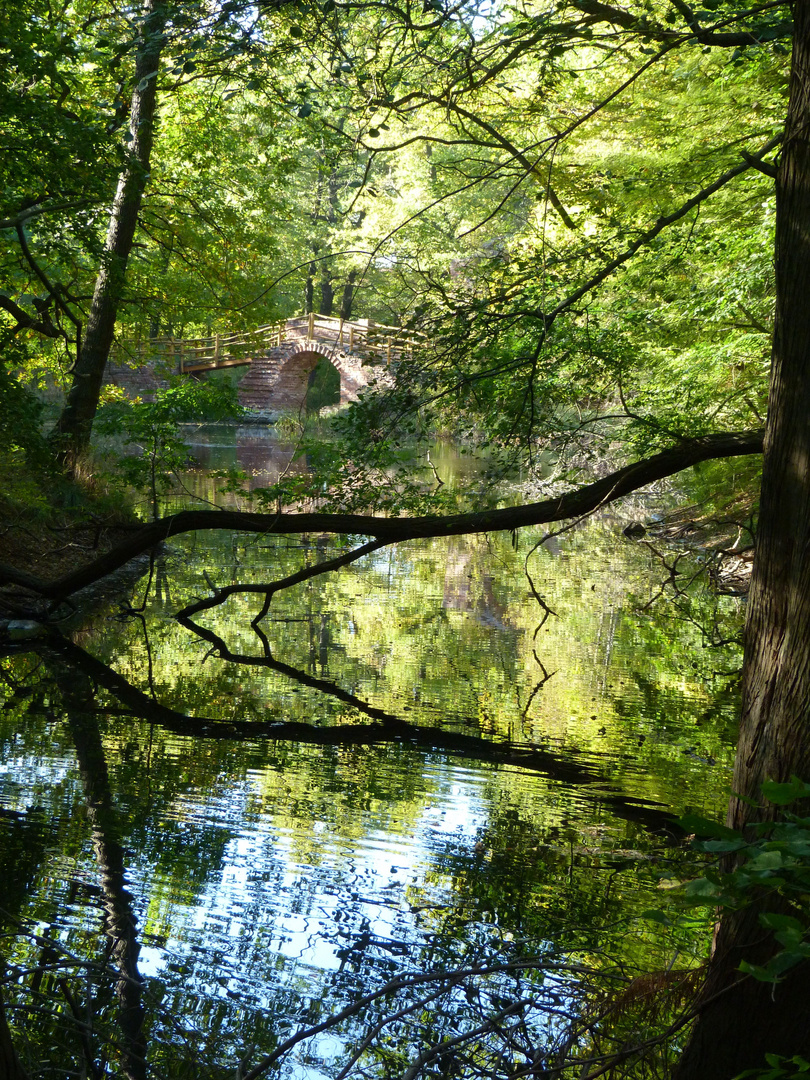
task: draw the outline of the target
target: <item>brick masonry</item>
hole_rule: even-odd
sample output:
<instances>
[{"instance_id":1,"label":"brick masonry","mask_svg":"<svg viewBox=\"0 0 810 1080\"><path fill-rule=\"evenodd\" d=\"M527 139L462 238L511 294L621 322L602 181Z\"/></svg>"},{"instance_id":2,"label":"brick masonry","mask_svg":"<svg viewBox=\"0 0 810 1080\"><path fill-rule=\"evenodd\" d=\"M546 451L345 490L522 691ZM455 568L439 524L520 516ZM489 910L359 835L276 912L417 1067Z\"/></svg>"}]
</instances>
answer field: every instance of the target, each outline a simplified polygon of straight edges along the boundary
<instances>
[{"instance_id":1,"label":"brick masonry","mask_svg":"<svg viewBox=\"0 0 810 1080\"><path fill-rule=\"evenodd\" d=\"M298 412L304 408L310 375L322 357L330 361L340 374L340 405L346 404L357 399L360 392L373 380L387 380L387 368L380 364L365 363L360 355L340 349L332 342L324 342L300 336L286 340L279 346L263 351L253 359L239 383L239 401L249 412L263 419L271 419L281 412ZM147 400L153 399L156 389L168 387L166 364L160 370L152 365L131 368L126 365L109 363L104 382L120 387L131 397L139 396ZM206 373L188 377L206 378Z\"/></svg>"},{"instance_id":2,"label":"brick masonry","mask_svg":"<svg viewBox=\"0 0 810 1080\"><path fill-rule=\"evenodd\" d=\"M321 357L328 359L340 374L340 403L345 404L357 399L360 391L385 370L378 365L364 364L361 356L341 350L330 344L302 338L290 340L254 358L247 373L240 382L239 398L242 405L253 412L300 411L305 405L309 378Z\"/></svg>"}]
</instances>

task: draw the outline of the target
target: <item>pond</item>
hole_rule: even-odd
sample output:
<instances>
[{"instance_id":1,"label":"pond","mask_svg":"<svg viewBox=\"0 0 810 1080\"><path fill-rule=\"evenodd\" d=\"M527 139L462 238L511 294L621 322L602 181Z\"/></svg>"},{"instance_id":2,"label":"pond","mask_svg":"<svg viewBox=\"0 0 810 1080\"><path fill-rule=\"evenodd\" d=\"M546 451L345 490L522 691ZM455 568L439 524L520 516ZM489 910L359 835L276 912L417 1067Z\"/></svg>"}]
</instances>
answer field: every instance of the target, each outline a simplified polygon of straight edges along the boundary
<instances>
[{"instance_id":1,"label":"pond","mask_svg":"<svg viewBox=\"0 0 810 1080\"><path fill-rule=\"evenodd\" d=\"M255 1077L279 1067L295 1077L439 1074L450 1052L427 1053L462 1030L483 1032L456 1053L456 1073L483 1076L499 1052L503 1076L521 1062L593 1051L570 1035L596 969L631 973L695 965L709 946L705 926L668 933L641 913L669 905L672 881L694 871L672 817L688 812L722 816L730 782L737 708L735 648L707 649L707 626L740 619L738 607L698 585L677 603L648 605L666 574L650 547L623 538L620 521L604 517L533 550L541 534L451 538L386 547L343 569L279 592L256 629L263 596L241 591L182 625L174 613L215 586L273 581L346 549L333 537L277 538L216 535L175 539L122 595L55 638L12 650L3 660L0 787L0 873L6 1012L29 1076ZM277 468L252 442L256 469ZM286 1051L283 1044L305 1028L315 1032Z\"/></svg>"}]
</instances>

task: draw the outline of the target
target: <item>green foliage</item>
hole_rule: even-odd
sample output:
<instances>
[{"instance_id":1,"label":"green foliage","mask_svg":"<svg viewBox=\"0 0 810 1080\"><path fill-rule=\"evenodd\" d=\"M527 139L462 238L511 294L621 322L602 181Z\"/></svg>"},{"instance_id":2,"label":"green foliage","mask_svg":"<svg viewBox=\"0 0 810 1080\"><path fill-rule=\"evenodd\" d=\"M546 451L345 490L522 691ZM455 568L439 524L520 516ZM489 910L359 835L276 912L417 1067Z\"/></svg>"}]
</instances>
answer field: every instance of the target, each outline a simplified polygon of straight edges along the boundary
<instances>
[{"instance_id":1,"label":"green foliage","mask_svg":"<svg viewBox=\"0 0 810 1080\"><path fill-rule=\"evenodd\" d=\"M702 838L696 842L696 848L712 856L733 857L733 867L727 871L718 867L707 871L705 875L686 884L682 892L687 907L738 910L754 902L767 909L758 916L761 926L772 934L776 946L770 959L761 966L742 962L740 970L763 982L778 983L788 970L810 958L810 816L786 811L777 821L764 821L752 825L753 839L727 827L696 816L688 816L679 820L682 827ZM766 782L762 787L763 797L775 806L784 807L810 798L810 785L794 776L789 784ZM769 904L777 910L767 911Z\"/></svg>"},{"instance_id":2,"label":"green foliage","mask_svg":"<svg viewBox=\"0 0 810 1080\"><path fill-rule=\"evenodd\" d=\"M119 455L115 463L118 473L126 483L149 494L152 515L156 518L159 512L159 498L175 486L178 475L189 467L188 448L178 431L178 425L192 422L234 420L241 414L235 388L226 382L215 381L207 382L185 381L166 390L158 390L152 402L119 398L104 405L97 420L97 429L100 434L118 437L130 451Z\"/></svg>"},{"instance_id":3,"label":"green foliage","mask_svg":"<svg viewBox=\"0 0 810 1080\"><path fill-rule=\"evenodd\" d=\"M42 405L31 391L8 371L4 365L0 365L0 452L21 452L29 464L36 468L44 469L52 462L46 441L42 434ZM5 360L12 363L24 362L25 357L24 350L7 346Z\"/></svg>"},{"instance_id":4,"label":"green foliage","mask_svg":"<svg viewBox=\"0 0 810 1080\"><path fill-rule=\"evenodd\" d=\"M352 314L422 329L431 348L397 367L395 387L378 386L374 417L368 403L355 407L357 421L344 429L345 456L374 473L380 438L397 445L447 430L534 465L538 445L552 447L577 469L596 456L646 454L682 436L762 423L773 290L773 196L771 179L751 169L626 256L632 245L776 130L784 111L788 25L778 9L748 12L722 3L700 12L701 26L738 30L743 44L734 51L671 36L689 29L680 10L666 5L629 6L617 23L599 21L575 3L563 13L551 2L485 15L477 3L427 11L424 26L371 7L233 3L220 6L170 3L166 46L157 79L160 118L137 242L130 260L120 329L123 337L208 335L256 326L311 306L326 313L352 305ZM38 0L26 0L3 11L0 104L16 152L0 175L0 215L36 211L24 222L29 245L52 289L49 295L11 227L0 236L5 291L32 317L47 300L51 318L75 336L66 310L78 317L98 267L115 176L128 150L124 129L137 24L106 3L57 9ZM32 363L63 363L64 342L46 337L37 343ZM359 506L359 490L352 474L344 496Z\"/></svg>"},{"instance_id":5,"label":"green foliage","mask_svg":"<svg viewBox=\"0 0 810 1080\"><path fill-rule=\"evenodd\" d=\"M306 407L308 412L318 413L321 409L331 407L340 403L340 375L333 365L322 357L311 374L307 392Z\"/></svg>"},{"instance_id":6,"label":"green foliage","mask_svg":"<svg viewBox=\"0 0 810 1080\"><path fill-rule=\"evenodd\" d=\"M735 1080L802 1080L810 1074L810 1063L798 1055L788 1058L781 1055L767 1054L766 1059L769 1068L758 1068L747 1070L739 1075Z\"/></svg>"}]
</instances>

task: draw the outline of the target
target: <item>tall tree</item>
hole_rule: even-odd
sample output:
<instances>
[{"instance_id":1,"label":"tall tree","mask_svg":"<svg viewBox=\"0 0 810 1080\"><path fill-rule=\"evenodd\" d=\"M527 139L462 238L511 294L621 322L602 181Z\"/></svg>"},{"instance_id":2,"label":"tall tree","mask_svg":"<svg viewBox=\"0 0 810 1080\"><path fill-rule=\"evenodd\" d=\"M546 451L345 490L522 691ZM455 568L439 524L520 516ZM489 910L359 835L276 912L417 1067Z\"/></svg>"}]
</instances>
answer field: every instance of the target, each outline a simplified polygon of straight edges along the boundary
<instances>
[{"instance_id":1,"label":"tall tree","mask_svg":"<svg viewBox=\"0 0 810 1080\"><path fill-rule=\"evenodd\" d=\"M245 0L223 0L212 5L202 1L144 0L138 8L121 11L114 5L73 6L54 12L51 6L37 7L33 29L21 18L9 20L14 65L0 92L13 107L11 132L24 153L30 147L35 153L20 171L23 184L11 169L0 169L3 194L0 229L14 230L20 255L5 261L18 264L11 287L0 299L9 333L67 339L75 352L67 401L52 433L66 458L87 447L113 337L123 304L139 299L127 290L127 272L141 219L142 203L151 176L160 94L179 95L198 79L208 79L209 88L244 78L245 63L265 17ZM278 41L262 41L268 54L290 48L282 32ZM29 297L25 270L46 298ZM112 193L110 162L118 152L117 189ZM93 146L103 144L103 170L93 160ZM92 106L101 114L93 126ZM40 0L26 0L26 7L38 6ZM98 234L106 221L106 241ZM32 222L38 230L31 243ZM114 137L124 124L123 138Z\"/></svg>"},{"instance_id":2,"label":"tall tree","mask_svg":"<svg viewBox=\"0 0 810 1080\"><path fill-rule=\"evenodd\" d=\"M125 160L111 209L107 236L96 280L87 325L79 347L70 392L53 432L64 452L72 456L86 448L89 442L124 286L126 269L135 236L143 196L149 174L154 135L158 79L162 53L166 43L165 31L169 12L165 0L144 0L142 21L138 33Z\"/></svg>"},{"instance_id":3,"label":"tall tree","mask_svg":"<svg viewBox=\"0 0 810 1080\"><path fill-rule=\"evenodd\" d=\"M810 483L810 151L810 1L800 0L794 5L795 25L789 104L783 150L777 176L776 310L758 536L746 627L741 722L728 824L739 830L773 815L777 808L758 806L760 787L765 780L788 781L791 776L810 777ZM725 916L718 928L700 1018L677 1073L679 1080L707 1077L728 1080L746 1068L764 1065L767 1052L810 1059L810 1025L807 1020L807 1003L810 999L810 963L803 963L776 986L739 974L739 963L763 964L775 950L773 941L758 919L763 905L757 904Z\"/></svg>"}]
</instances>

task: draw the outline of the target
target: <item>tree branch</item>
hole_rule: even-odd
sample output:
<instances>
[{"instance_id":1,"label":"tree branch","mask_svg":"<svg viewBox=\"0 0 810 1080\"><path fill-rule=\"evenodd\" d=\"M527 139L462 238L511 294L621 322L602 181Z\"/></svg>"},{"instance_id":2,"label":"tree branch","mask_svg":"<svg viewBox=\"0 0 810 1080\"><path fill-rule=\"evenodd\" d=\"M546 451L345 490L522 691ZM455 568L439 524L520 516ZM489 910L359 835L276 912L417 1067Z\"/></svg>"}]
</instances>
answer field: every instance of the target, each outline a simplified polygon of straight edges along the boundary
<instances>
[{"instance_id":1,"label":"tree branch","mask_svg":"<svg viewBox=\"0 0 810 1080\"><path fill-rule=\"evenodd\" d=\"M61 336L59 329L50 321L39 320L30 315L7 295L0 293L0 308L6 311L16 319L17 325L12 330L31 329L53 339Z\"/></svg>"},{"instance_id":2,"label":"tree branch","mask_svg":"<svg viewBox=\"0 0 810 1080\"><path fill-rule=\"evenodd\" d=\"M741 151L741 156L747 164L773 179L777 179L778 171L776 166L771 163L762 160L746 151Z\"/></svg>"},{"instance_id":3,"label":"tree branch","mask_svg":"<svg viewBox=\"0 0 810 1080\"><path fill-rule=\"evenodd\" d=\"M342 535L370 536L386 544L414 539L513 530L585 515L647 485L707 460L762 453L763 431L712 434L682 441L679 445L626 466L593 483L551 499L520 506L443 516L403 517L388 518L351 514L307 513L265 514L223 510L187 510L138 527L132 536L86 566L48 583L13 567L0 565L0 584L15 584L57 603L125 565L130 560L174 536L196 531L229 530L269 535L282 535L323 532Z\"/></svg>"},{"instance_id":4,"label":"tree branch","mask_svg":"<svg viewBox=\"0 0 810 1080\"><path fill-rule=\"evenodd\" d=\"M584 13L600 20L655 40L664 41L675 40L681 42L695 41L700 44L726 48L742 48L760 43L760 39L752 31L721 31L701 27L696 18L686 4L674 3L688 24L692 33L688 35L649 23L642 17L596 0L572 0L572 6ZM789 37L794 25L789 20L774 25L773 30L779 36ZM780 2L764 5L746 12L748 16L786 5ZM735 16L733 20L726 20L718 25L726 25L730 22L739 20L740 16Z\"/></svg>"},{"instance_id":5,"label":"tree branch","mask_svg":"<svg viewBox=\"0 0 810 1080\"><path fill-rule=\"evenodd\" d=\"M54 213L66 210L84 209L91 204L86 200L77 201L71 200L44 206L40 203L36 203L24 209L12 217L0 218L0 230L11 229L16 229L31 219L49 213Z\"/></svg>"},{"instance_id":6,"label":"tree branch","mask_svg":"<svg viewBox=\"0 0 810 1080\"><path fill-rule=\"evenodd\" d=\"M547 329L557 317L598 286L616 270L626 263L644 246L648 244L667 228L681 219L737 176L752 167L759 168L764 164L761 159L782 142L783 137L781 133L771 139L755 154L742 153L744 161L728 170L710 184L703 188L669 215L662 216L648 229L638 236L636 240L581 286L571 293L549 313L543 316L544 325ZM531 313L537 316L544 314L538 310Z\"/></svg>"}]
</instances>

